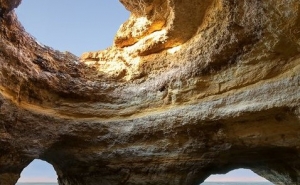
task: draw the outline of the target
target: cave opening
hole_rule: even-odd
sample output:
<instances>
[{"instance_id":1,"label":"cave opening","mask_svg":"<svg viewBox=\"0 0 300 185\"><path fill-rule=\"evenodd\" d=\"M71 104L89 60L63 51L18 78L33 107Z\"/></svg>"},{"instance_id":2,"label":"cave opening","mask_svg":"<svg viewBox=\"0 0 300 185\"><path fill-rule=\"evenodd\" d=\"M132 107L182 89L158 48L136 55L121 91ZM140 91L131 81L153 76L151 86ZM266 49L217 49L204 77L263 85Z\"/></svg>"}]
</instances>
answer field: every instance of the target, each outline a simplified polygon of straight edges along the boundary
<instances>
[{"instance_id":1,"label":"cave opening","mask_svg":"<svg viewBox=\"0 0 300 185\"><path fill-rule=\"evenodd\" d=\"M25 185L25 183L51 183L56 184L58 183L57 179L57 175L52 165L44 161L38 159L34 159L26 168L24 168L19 179L17 183L17 185Z\"/></svg>"},{"instance_id":2,"label":"cave opening","mask_svg":"<svg viewBox=\"0 0 300 185\"><path fill-rule=\"evenodd\" d=\"M46 1L37 1L23 0L20 5L16 10L18 18L27 32L37 39L41 44L49 46L63 52L67 51L79 56L83 53L89 51L101 50L105 49L113 44L114 37L121 24L125 22L129 17L129 13L121 3L117 0L105 1L91 0L83 2L84 1L62 1L58 0Z\"/></svg>"},{"instance_id":3,"label":"cave opening","mask_svg":"<svg viewBox=\"0 0 300 185\"><path fill-rule=\"evenodd\" d=\"M242 168L240 168L227 172L229 173L223 174L214 174L209 176L201 185L213 185L221 183L236 183L234 184L241 183L253 183L261 185L272 185L272 183L264 178L258 175L251 170Z\"/></svg>"}]
</instances>

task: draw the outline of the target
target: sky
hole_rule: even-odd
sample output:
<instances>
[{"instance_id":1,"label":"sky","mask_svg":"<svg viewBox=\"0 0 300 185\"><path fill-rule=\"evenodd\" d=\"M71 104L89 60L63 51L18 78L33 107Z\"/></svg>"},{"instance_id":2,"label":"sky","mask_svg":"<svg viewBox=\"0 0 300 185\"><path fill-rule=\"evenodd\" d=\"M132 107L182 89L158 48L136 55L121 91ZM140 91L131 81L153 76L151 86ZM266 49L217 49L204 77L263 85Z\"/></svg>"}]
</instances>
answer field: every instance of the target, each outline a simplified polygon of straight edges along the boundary
<instances>
[{"instance_id":1,"label":"sky","mask_svg":"<svg viewBox=\"0 0 300 185\"><path fill-rule=\"evenodd\" d=\"M34 160L31 164L24 169L18 182L57 182L57 176L52 165L44 161L40 160ZM237 169L232 171L231 171L224 175L220 174L211 175L211 176L204 181L208 182L269 182L256 174L250 170L246 169Z\"/></svg>"},{"instance_id":2,"label":"sky","mask_svg":"<svg viewBox=\"0 0 300 185\"><path fill-rule=\"evenodd\" d=\"M87 51L93 51L102 50L112 45L114 36L122 23L128 19L129 13L118 0L88 0L82 1L60 0L23 0L22 3L16 10L19 19L26 31L36 38L38 42L51 47L57 50L64 51L68 51L78 56ZM57 176L52 166L44 161L38 160L34 160L29 166L24 169L18 182L57 182ZM233 171L226 175L219 176L213 175L205 181L266 181L249 170L241 169Z\"/></svg>"},{"instance_id":3,"label":"sky","mask_svg":"<svg viewBox=\"0 0 300 185\"><path fill-rule=\"evenodd\" d=\"M91 51L102 50L112 45L114 36L122 23L123 23L129 18L129 13L118 0L87 0L83 1L59 0L44 0L40 1L28 0L22 0L21 5L16 10L19 19L27 31L37 39L41 43L61 51L69 51L79 57L84 52Z\"/></svg>"}]
</instances>

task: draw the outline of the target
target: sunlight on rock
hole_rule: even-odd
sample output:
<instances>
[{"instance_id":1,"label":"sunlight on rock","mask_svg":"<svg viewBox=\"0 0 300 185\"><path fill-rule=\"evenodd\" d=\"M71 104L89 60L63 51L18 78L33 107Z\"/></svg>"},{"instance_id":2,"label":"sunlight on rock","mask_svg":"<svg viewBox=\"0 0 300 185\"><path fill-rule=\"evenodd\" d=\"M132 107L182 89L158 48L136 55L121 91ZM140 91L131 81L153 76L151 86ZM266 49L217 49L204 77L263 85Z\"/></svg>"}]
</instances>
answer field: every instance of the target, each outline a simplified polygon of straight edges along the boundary
<instances>
[{"instance_id":1,"label":"sunlight on rock","mask_svg":"<svg viewBox=\"0 0 300 185\"><path fill-rule=\"evenodd\" d=\"M136 19L134 26L137 31L137 34L136 32L132 32L132 36L135 37L139 35L141 34L139 33L138 32L144 29L146 28L144 27L150 27L148 26L152 24L152 21L149 20L145 17L140 17Z\"/></svg>"},{"instance_id":2,"label":"sunlight on rock","mask_svg":"<svg viewBox=\"0 0 300 185\"><path fill-rule=\"evenodd\" d=\"M181 46L177 46L175 47L174 47L170 49L167 50L168 53L173 54L177 52L181 49Z\"/></svg>"},{"instance_id":3,"label":"sunlight on rock","mask_svg":"<svg viewBox=\"0 0 300 185\"><path fill-rule=\"evenodd\" d=\"M51 180L40 170L33 170L34 174L25 176L29 163L36 158L40 158L51 163L55 169L59 185L105 185L109 184L194 185L207 181L231 181L256 182L265 180L254 174L248 175L240 170L234 170L221 178L209 175L216 173L224 173L239 167L248 168L275 184L300 185L300 136L299 104L300 56L300 35L292 30L300 30L300 0L241 0L237 1L227 0L185 0L119 0L127 4L143 2L149 4L149 13L147 19L157 23L160 15L166 24L159 28L154 25L147 27L136 37L132 37L131 32L139 30L133 27L136 17L130 16L131 21L126 22L117 36L119 45L115 43L107 49L88 53L83 56L81 62L77 62L71 54L44 47L26 33L12 10L18 0L0 0L0 147L0 185L16 185L23 169L22 178L28 177L27 181ZM89 10L96 4L84 3L88 8L77 5L82 10ZM84 30L94 29L99 30L93 26L100 24L98 20ZM47 169L43 164L33 169ZM173 55L168 53L169 48L173 52L178 51ZM65 14L70 5L62 9ZM166 9L158 9L163 3ZM145 16L139 13L130 15ZM62 6L63 0L57 7Z\"/></svg>"}]
</instances>

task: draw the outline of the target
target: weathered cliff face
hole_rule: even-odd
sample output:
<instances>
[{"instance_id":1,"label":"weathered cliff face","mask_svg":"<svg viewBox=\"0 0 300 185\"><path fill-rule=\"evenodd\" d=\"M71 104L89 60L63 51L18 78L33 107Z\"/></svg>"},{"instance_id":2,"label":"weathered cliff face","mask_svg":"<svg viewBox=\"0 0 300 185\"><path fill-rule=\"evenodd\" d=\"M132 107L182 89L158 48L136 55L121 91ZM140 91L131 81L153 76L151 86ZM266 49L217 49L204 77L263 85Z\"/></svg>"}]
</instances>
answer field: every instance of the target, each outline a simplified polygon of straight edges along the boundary
<instances>
[{"instance_id":1,"label":"weathered cliff face","mask_svg":"<svg viewBox=\"0 0 300 185\"><path fill-rule=\"evenodd\" d=\"M196 185L204 181L210 174L227 172L237 168L248 168L276 184L300 185L300 18L300 2L296 0L182 0L120 0L132 14L129 20L121 26L112 47L104 51L85 53L80 59L69 53L61 53L45 46L40 45L24 31L13 11L21 1L15 0L0 0L1 13L0 46L0 185L11 185L16 183L23 169L34 159L42 159L52 164L56 170L60 185L85 185L149 184Z\"/></svg>"}]
</instances>

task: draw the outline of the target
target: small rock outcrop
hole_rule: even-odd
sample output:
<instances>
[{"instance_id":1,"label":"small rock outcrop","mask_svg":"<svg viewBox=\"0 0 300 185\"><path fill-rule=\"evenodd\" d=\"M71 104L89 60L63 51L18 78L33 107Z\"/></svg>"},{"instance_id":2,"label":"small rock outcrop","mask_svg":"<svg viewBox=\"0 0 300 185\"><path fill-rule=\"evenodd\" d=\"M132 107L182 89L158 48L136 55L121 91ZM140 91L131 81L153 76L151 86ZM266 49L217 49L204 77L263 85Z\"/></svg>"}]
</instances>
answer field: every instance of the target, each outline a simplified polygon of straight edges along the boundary
<instances>
[{"instance_id":1,"label":"small rock outcrop","mask_svg":"<svg viewBox=\"0 0 300 185\"><path fill-rule=\"evenodd\" d=\"M103 51L85 53L79 58L68 52L63 53L38 43L27 33L18 21L13 9L20 4L22 0L0 0L0 185L12 185L16 183L23 169L35 159L42 159L52 164L57 171L59 185L121 185L147 184L160 185L198 185L211 174L224 173L237 168L247 168L276 184L300 185L300 0L182 0L119 0L131 13L129 20L122 25L115 38L114 45Z\"/></svg>"}]
</instances>

